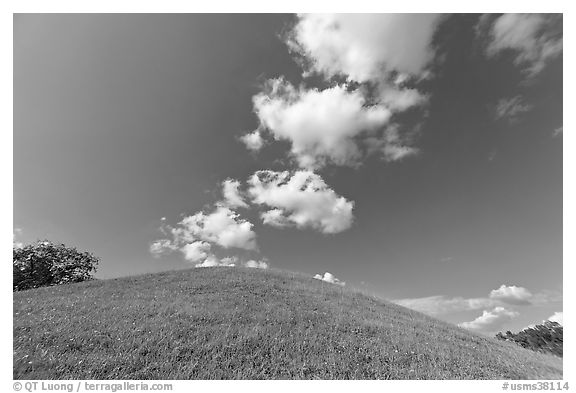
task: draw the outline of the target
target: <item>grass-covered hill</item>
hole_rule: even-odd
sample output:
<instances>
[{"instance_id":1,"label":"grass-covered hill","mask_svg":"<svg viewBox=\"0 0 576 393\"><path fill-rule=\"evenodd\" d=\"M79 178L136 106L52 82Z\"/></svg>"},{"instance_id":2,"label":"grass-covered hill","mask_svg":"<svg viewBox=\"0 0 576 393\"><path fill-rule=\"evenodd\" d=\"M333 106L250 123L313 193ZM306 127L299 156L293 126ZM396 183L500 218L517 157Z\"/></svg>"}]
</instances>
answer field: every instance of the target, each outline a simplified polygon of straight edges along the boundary
<instances>
[{"instance_id":1,"label":"grass-covered hill","mask_svg":"<svg viewBox=\"0 0 576 393\"><path fill-rule=\"evenodd\" d=\"M337 286L297 274L268 270L233 268L202 268L109 280L102 280L14 292L14 355L13 378L19 379L361 379L560 379L562 375L562 360L553 356L536 353L506 342L477 335L402 307Z\"/></svg>"}]
</instances>

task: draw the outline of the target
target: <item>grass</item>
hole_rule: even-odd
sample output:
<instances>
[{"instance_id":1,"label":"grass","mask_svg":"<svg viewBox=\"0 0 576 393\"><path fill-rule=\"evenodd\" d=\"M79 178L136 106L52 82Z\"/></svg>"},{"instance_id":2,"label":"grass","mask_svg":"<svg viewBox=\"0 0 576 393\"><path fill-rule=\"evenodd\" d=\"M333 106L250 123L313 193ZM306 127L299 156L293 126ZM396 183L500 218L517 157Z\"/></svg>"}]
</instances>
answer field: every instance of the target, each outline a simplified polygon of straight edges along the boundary
<instances>
[{"instance_id":1,"label":"grass","mask_svg":"<svg viewBox=\"0 0 576 393\"><path fill-rule=\"evenodd\" d=\"M268 270L233 268L204 268L35 289L14 293L13 336L14 340L13 379L338 379L562 379L562 359L553 356L536 353L514 345L478 335L402 307L337 286L297 274Z\"/></svg>"}]
</instances>

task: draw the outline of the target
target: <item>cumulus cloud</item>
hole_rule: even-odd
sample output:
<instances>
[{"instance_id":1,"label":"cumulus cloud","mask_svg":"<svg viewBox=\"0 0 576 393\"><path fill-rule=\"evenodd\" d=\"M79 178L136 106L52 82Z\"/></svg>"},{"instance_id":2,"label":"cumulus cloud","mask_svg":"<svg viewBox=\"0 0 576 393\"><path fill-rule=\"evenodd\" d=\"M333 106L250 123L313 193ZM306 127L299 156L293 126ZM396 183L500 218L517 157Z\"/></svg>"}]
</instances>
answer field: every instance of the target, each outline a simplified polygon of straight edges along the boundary
<instances>
[{"instance_id":1,"label":"cumulus cloud","mask_svg":"<svg viewBox=\"0 0 576 393\"><path fill-rule=\"evenodd\" d=\"M532 297L532 295L526 288L514 286L508 286L503 284L500 288L491 291L489 296L492 299L498 300L504 303L516 305L526 305L531 304L530 300Z\"/></svg>"},{"instance_id":2,"label":"cumulus cloud","mask_svg":"<svg viewBox=\"0 0 576 393\"><path fill-rule=\"evenodd\" d=\"M292 222L284 215L284 211L281 209L270 209L272 210L265 211L260 214L260 216L264 224L265 224L280 228L290 226Z\"/></svg>"},{"instance_id":3,"label":"cumulus cloud","mask_svg":"<svg viewBox=\"0 0 576 393\"><path fill-rule=\"evenodd\" d=\"M500 99L496 105L495 110L495 115L496 119L507 119L512 122L517 121L522 114L528 112L532 109L532 105L527 104L523 102L523 98L519 95L513 97Z\"/></svg>"},{"instance_id":4,"label":"cumulus cloud","mask_svg":"<svg viewBox=\"0 0 576 393\"><path fill-rule=\"evenodd\" d=\"M262 129L270 132L275 139L288 141L291 145L291 153L301 168L318 168L330 163L338 165L352 166L357 165L362 153L355 138L370 135L387 124L392 112L384 105L374 105L368 106L364 96L359 90L349 91L346 85L338 85L324 90L296 88L282 79L270 80L265 91L258 94L253 98L254 110L260 121Z\"/></svg>"},{"instance_id":5,"label":"cumulus cloud","mask_svg":"<svg viewBox=\"0 0 576 393\"><path fill-rule=\"evenodd\" d=\"M211 254L201 263L196 264L195 266L196 268L209 267L219 267L217 266L234 267L236 264L236 258L230 257L219 259L214 255Z\"/></svg>"},{"instance_id":6,"label":"cumulus cloud","mask_svg":"<svg viewBox=\"0 0 576 393\"><path fill-rule=\"evenodd\" d=\"M160 239L155 241L150 244L149 249L150 253L155 257L159 257L167 253L174 251L179 248L169 239Z\"/></svg>"},{"instance_id":7,"label":"cumulus cloud","mask_svg":"<svg viewBox=\"0 0 576 393\"><path fill-rule=\"evenodd\" d=\"M504 14L496 19L492 24L489 31L490 40L486 49L487 56L495 56L505 51L514 53L514 63L523 68L529 76L535 75L543 70L548 62L561 54L563 49L561 15L547 14Z\"/></svg>"},{"instance_id":8,"label":"cumulus cloud","mask_svg":"<svg viewBox=\"0 0 576 393\"><path fill-rule=\"evenodd\" d=\"M238 214L226 206L217 206L214 212L207 214L201 212L185 217L180 223L179 231L175 232L178 237L184 240L197 239L216 244L224 248L230 248L234 247L249 250L254 250L257 248L256 241L256 235L252 229L253 224L240 218Z\"/></svg>"},{"instance_id":9,"label":"cumulus cloud","mask_svg":"<svg viewBox=\"0 0 576 393\"><path fill-rule=\"evenodd\" d=\"M558 324L563 325L563 312L555 312L554 314L547 319L548 320L550 321L560 323Z\"/></svg>"},{"instance_id":10,"label":"cumulus cloud","mask_svg":"<svg viewBox=\"0 0 576 393\"><path fill-rule=\"evenodd\" d=\"M474 310L493 307L498 303L493 300L486 298L469 298L457 297L435 296L429 296L431 297L391 300L395 303L414 310L422 312L426 314L434 316L464 311Z\"/></svg>"},{"instance_id":11,"label":"cumulus cloud","mask_svg":"<svg viewBox=\"0 0 576 393\"><path fill-rule=\"evenodd\" d=\"M205 260L208 256L212 246L208 243L203 241L196 241L191 243L186 244L180 249L183 253L186 260L192 262L197 262L201 260Z\"/></svg>"},{"instance_id":12,"label":"cumulus cloud","mask_svg":"<svg viewBox=\"0 0 576 393\"><path fill-rule=\"evenodd\" d=\"M225 202L218 202L214 210L208 213L200 212L183 218L175 227L162 223L160 230L166 237L155 241L150 245L150 252L156 257L178 250L183 254L186 261L196 263L196 267L223 266L235 266L239 260L236 256L219 259L215 254L214 247L225 249L236 248L253 251L257 251L256 235L252 229L253 224L243 219L225 203L238 205L238 201L228 195ZM232 189L236 191L239 185L231 181ZM224 195L229 194L225 190Z\"/></svg>"},{"instance_id":13,"label":"cumulus cloud","mask_svg":"<svg viewBox=\"0 0 576 393\"><path fill-rule=\"evenodd\" d=\"M247 203L244 200L239 190L240 182L236 180L231 179L227 179L222 183L224 200L225 205L233 208L236 207L248 207Z\"/></svg>"},{"instance_id":14,"label":"cumulus cloud","mask_svg":"<svg viewBox=\"0 0 576 393\"><path fill-rule=\"evenodd\" d=\"M344 286L346 282L343 282L338 279L332 274L328 272L325 272L324 275L318 274L317 274L312 278L339 285Z\"/></svg>"},{"instance_id":15,"label":"cumulus cloud","mask_svg":"<svg viewBox=\"0 0 576 393\"><path fill-rule=\"evenodd\" d=\"M499 329L507 322L518 316L518 312L509 310L503 307L499 306L490 311L484 310L482 315L472 321L459 324L460 327L467 329L486 332L493 332Z\"/></svg>"},{"instance_id":16,"label":"cumulus cloud","mask_svg":"<svg viewBox=\"0 0 576 393\"><path fill-rule=\"evenodd\" d=\"M431 58L430 42L440 18L438 14L307 14L299 16L288 42L290 48L309 59L311 70L321 73L329 77L336 75L345 75L351 80L362 82L380 78L384 72L395 70L402 73L417 74L422 72Z\"/></svg>"},{"instance_id":17,"label":"cumulus cloud","mask_svg":"<svg viewBox=\"0 0 576 393\"><path fill-rule=\"evenodd\" d=\"M543 291L533 295L526 288L514 286L501 285L501 287L490 292L488 297L470 298L441 296L441 295L417 298L411 298L392 300L391 301L402 306L434 316L459 312L491 308L499 306L510 305L524 306L533 304L538 305L545 305L561 301L561 296L555 291Z\"/></svg>"},{"instance_id":18,"label":"cumulus cloud","mask_svg":"<svg viewBox=\"0 0 576 393\"><path fill-rule=\"evenodd\" d=\"M269 266L267 262L265 261L249 260L244 263L244 265L245 267L252 268L267 269Z\"/></svg>"},{"instance_id":19,"label":"cumulus cloud","mask_svg":"<svg viewBox=\"0 0 576 393\"><path fill-rule=\"evenodd\" d=\"M243 135L240 139L250 151L257 151L261 149L264 145L264 141L259 131L260 130L255 130L254 132Z\"/></svg>"},{"instance_id":20,"label":"cumulus cloud","mask_svg":"<svg viewBox=\"0 0 576 393\"><path fill-rule=\"evenodd\" d=\"M299 228L312 228L325 233L337 233L348 229L352 224L354 203L337 194L329 188L320 176L310 171L280 172L266 170L256 172L248 181L249 186L248 191L254 203L272 208L263 214L264 223L277 226L293 225Z\"/></svg>"}]
</instances>

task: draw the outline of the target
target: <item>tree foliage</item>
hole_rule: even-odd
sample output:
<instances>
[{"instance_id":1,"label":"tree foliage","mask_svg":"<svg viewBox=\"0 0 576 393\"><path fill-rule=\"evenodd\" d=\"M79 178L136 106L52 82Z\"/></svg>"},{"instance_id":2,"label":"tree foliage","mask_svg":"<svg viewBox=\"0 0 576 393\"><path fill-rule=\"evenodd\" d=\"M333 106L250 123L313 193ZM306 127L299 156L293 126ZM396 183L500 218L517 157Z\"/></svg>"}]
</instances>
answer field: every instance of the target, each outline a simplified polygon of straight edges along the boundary
<instances>
[{"instance_id":1,"label":"tree foliage","mask_svg":"<svg viewBox=\"0 0 576 393\"><path fill-rule=\"evenodd\" d=\"M39 241L34 244L30 244L23 247L13 247L13 291L22 290L46 286L58 285L68 283L80 282L93 279L93 272L96 271L99 259L88 252L80 252L76 248L54 243L47 241Z\"/></svg>"},{"instance_id":2,"label":"tree foliage","mask_svg":"<svg viewBox=\"0 0 576 393\"><path fill-rule=\"evenodd\" d=\"M496 338L502 340L514 342L526 348L541 352L546 352L554 354L561 357L563 356L563 326L557 322L549 321L545 321L544 323L533 327L526 328L515 334L509 331L504 334L500 332L496 334Z\"/></svg>"}]
</instances>

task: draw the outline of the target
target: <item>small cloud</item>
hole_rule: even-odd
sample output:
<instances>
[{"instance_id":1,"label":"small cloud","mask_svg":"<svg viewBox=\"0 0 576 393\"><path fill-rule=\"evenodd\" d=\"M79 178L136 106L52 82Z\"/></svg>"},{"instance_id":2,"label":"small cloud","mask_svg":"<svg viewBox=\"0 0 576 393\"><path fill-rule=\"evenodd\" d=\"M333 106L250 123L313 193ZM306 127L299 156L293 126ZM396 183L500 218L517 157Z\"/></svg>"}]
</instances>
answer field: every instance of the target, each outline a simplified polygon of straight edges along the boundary
<instances>
[{"instance_id":1,"label":"small cloud","mask_svg":"<svg viewBox=\"0 0 576 393\"><path fill-rule=\"evenodd\" d=\"M563 133L563 126L559 126L561 127L556 128L553 132L552 136L555 137L561 136Z\"/></svg>"},{"instance_id":2,"label":"small cloud","mask_svg":"<svg viewBox=\"0 0 576 393\"><path fill-rule=\"evenodd\" d=\"M234 257L230 257L224 258L220 260L214 255L209 255L203 262L195 265L196 268L209 267L233 267L235 266L236 258Z\"/></svg>"},{"instance_id":3,"label":"small cloud","mask_svg":"<svg viewBox=\"0 0 576 393\"><path fill-rule=\"evenodd\" d=\"M455 261L454 260L454 258L450 257L443 257L442 259L441 257L441 262L446 263Z\"/></svg>"},{"instance_id":4,"label":"small cloud","mask_svg":"<svg viewBox=\"0 0 576 393\"><path fill-rule=\"evenodd\" d=\"M240 139L245 145L247 149L251 150L252 151L259 151L264 145L264 141L261 135L259 130L256 130L251 133L243 135Z\"/></svg>"},{"instance_id":5,"label":"small cloud","mask_svg":"<svg viewBox=\"0 0 576 393\"><path fill-rule=\"evenodd\" d=\"M492 24L486 22L490 16L481 18L479 30L483 31L488 27L489 41L485 53L490 57L496 56L504 52L511 52L514 56L514 64L522 68L529 78L539 74L551 60L559 56L563 51L562 28L562 16L551 14L504 14L494 20Z\"/></svg>"},{"instance_id":6,"label":"small cloud","mask_svg":"<svg viewBox=\"0 0 576 393\"><path fill-rule=\"evenodd\" d=\"M289 224L301 228L312 228L326 234L333 233L338 233L348 229L352 224L354 203L337 194L330 188L326 184L320 176L310 171L278 172L266 170L256 172L248 181L249 185L248 192L251 196L254 203L267 206L273 208L261 215L264 223L281 227Z\"/></svg>"},{"instance_id":7,"label":"small cloud","mask_svg":"<svg viewBox=\"0 0 576 393\"><path fill-rule=\"evenodd\" d=\"M458 326L471 330L486 332L494 332L499 329L507 322L518 316L518 312L509 310L499 306L490 311L484 310L482 315L473 320L474 321L460 323Z\"/></svg>"},{"instance_id":8,"label":"small cloud","mask_svg":"<svg viewBox=\"0 0 576 393\"><path fill-rule=\"evenodd\" d=\"M328 272L324 272L326 273L322 276L321 274L316 274L313 278L334 284L344 286L346 282L343 282L338 279L332 274Z\"/></svg>"},{"instance_id":9,"label":"small cloud","mask_svg":"<svg viewBox=\"0 0 576 393\"><path fill-rule=\"evenodd\" d=\"M377 80L384 74L393 70L398 72L397 83L402 84L406 78L405 74L415 75L423 72L433 56L431 43L433 35L441 19L440 14L302 14L291 32L287 43L291 50L307 58L312 72L322 73L328 80L331 76L344 75L350 80L365 82Z\"/></svg>"},{"instance_id":10,"label":"small cloud","mask_svg":"<svg viewBox=\"0 0 576 393\"><path fill-rule=\"evenodd\" d=\"M509 98L504 98L500 99L496 105L495 110L495 115L496 119L506 119L511 122L515 122L519 120L521 114L528 112L532 109L532 106L523 102L523 98L519 95Z\"/></svg>"},{"instance_id":11,"label":"small cloud","mask_svg":"<svg viewBox=\"0 0 576 393\"><path fill-rule=\"evenodd\" d=\"M150 253L156 258L158 258L163 255L169 253L178 249L179 248L168 239L160 239L155 241L150 244L149 249Z\"/></svg>"},{"instance_id":12,"label":"small cloud","mask_svg":"<svg viewBox=\"0 0 576 393\"><path fill-rule=\"evenodd\" d=\"M284 211L280 209L272 209L261 213L260 216L264 224L273 226L279 228L290 226L291 222L284 215Z\"/></svg>"},{"instance_id":13,"label":"small cloud","mask_svg":"<svg viewBox=\"0 0 576 393\"><path fill-rule=\"evenodd\" d=\"M14 228L13 231L13 248L23 248L23 244L21 241L17 241L17 237L21 236L23 232L21 228Z\"/></svg>"},{"instance_id":14,"label":"small cloud","mask_svg":"<svg viewBox=\"0 0 576 393\"><path fill-rule=\"evenodd\" d=\"M268 269L269 266L267 262L266 261L262 261L250 260L246 262L245 262L244 266L248 268Z\"/></svg>"},{"instance_id":15,"label":"small cloud","mask_svg":"<svg viewBox=\"0 0 576 393\"><path fill-rule=\"evenodd\" d=\"M206 259L211 249L211 245L204 241L194 241L194 242L186 244L181 248L181 252L182 251L186 260L191 262L195 262Z\"/></svg>"},{"instance_id":16,"label":"small cloud","mask_svg":"<svg viewBox=\"0 0 576 393\"><path fill-rule=\"evenodd\" d=\"M516 305L527 305L531 304L530 300L532 297L532 295L526 288L514 286L507 286L503 284L500 288L491 291L489 295L491 299L498 300L504 303Z\"/></svg>"},{"instance_id":17,"label":"small cloud","mask_svg":"<svg viewBox=\"0 0 576 393\"><path fill-rule=\"evenodd\" d=\"M200 212L193 215L185 217L179 224L180 226L178 236L182 239L202 240L208 242L214 243L224 248L239 248L249 250L254 250L257 248L256 243L256 235L252 229L253 224L240 218L238 214L226 206L217 206L213 212L207 214Z\"/></svg>"},{"instance_id":18,"label":"small cloud","mask_svg":"<svg viewBox=\"0 0 576 393\"><path fill-rule=\"evenodd\" d=\"M449 297L437 295L438 296L433 296L418 298L412 298L392 300L392 302L411 309L422 312L426 314L434 316L464 311L476 310L489 307L494 307L497 303L493 300L485 298L475 298Z\"/></svg>"},{"instance_id":19,"label":"small cloud","mask_svg":"<svg viewBox=\"0 0 576 393\"><path fill-rule=\"evenodd\" d=\"M561 325L563 325L563 312L556 312L546 320L556 322L560 324Z\"/></svg>"},{"instance_id":20,"label":"small cloud","mask_svg":"<svg viewBox=\"0 0 576 393\"><path fill-rule=\"evenodd\" d=\"M224 205L232 208L239 207L247 208L248 204L244 200L239 190L240 184L239 180L230 179L226 179L222 184L224 200Z\"/></svg>"}]
</instances>

